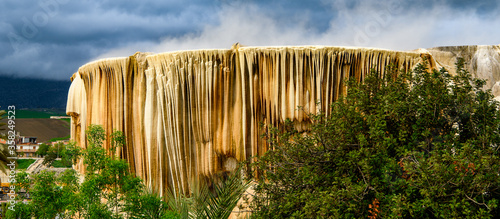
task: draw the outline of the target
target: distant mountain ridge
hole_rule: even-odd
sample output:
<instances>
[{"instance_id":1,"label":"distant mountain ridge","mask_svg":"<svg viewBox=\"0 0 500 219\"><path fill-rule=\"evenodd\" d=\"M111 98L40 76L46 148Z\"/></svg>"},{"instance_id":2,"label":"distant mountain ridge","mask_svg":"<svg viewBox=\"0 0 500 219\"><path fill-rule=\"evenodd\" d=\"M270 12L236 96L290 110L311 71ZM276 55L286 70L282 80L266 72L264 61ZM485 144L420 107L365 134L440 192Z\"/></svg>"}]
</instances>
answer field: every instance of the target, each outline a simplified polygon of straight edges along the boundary
<instances>
[{"instance_id":1,"label":"distant mountain ridge","mask_svg":"<svg viewBox=\"0 0 500 219\"><path fill-rule=\"evenodd\" d=\"M71 80L63 81L36 79L16 78L5 76L0 76L0 109L5 109L10 105L15 105L16 109L35 108L65 108L67 99L68 91L71 84Z\"/></svg>"}]
</instances>

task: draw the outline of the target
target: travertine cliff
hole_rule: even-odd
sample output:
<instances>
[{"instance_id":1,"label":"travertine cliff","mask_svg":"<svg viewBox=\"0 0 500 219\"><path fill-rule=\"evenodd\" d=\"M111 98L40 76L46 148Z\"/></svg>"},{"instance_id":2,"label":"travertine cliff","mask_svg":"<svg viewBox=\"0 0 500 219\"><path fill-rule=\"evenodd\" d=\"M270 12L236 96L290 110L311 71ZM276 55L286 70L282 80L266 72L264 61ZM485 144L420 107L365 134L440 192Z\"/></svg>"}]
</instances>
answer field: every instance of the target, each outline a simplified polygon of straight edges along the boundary
<instances>
[{"instance_id":1,"label":"travertine cliff","mask_svg":"<svg viewBox=\"0 0 500 219\"><path fill-rule=\"evenodd\" d=\"M428 49L429 52L436 61L437 66L446 68L451 73L455 73L455 63L458 57L461 57L465 59L467 69L475 76L487 80L486 87L487 89L491 89L494 96L498 99L500 96L500 46L496 45L492 46L476 45L472 46L466 46L440 47Z\"/></svg>"},{"instance_id":2,"label":"travertine cliff","mask_svg":"<svg viewBox=\"0 0 500 219\"><path fill-rule=\"evenodd\" d=\"M260 137L263 132L260 123L278 125L290 118L298 129L306 129L309 121L305 112L327 111L329 105L345 92L344 79L354 77L361 81L372 67L383 74L387 64L393 64L400 69L410 69L425 58L430 61L430 67L445 67L452 70L457 57L465 57L470 70L479 77L489 79L489 88L498 89L496 83L500 75L498 46L480 46L444 47L403 52L377 49L333 47L243 47L236 45L227 50L207 50L185 51L156 54L137 53L130 57L100 60L82 66L73 76L68 98L67 113L72 116L71 137L82 147L86 147L84 131L89 124L102 124L109 135L114 130L122 130L127 138L127 145L116 153L129 162L132 170L150 186L162 194L167 188L182 192L188 192L191 183L201 177L224 171L234 170L238 161L249 160L254 156L263 154L267 149L264 140ZM80 162L75 167L83 171L83 166ZM301 105L305 111L296 109Z\"/></svg>"}]
</instances>

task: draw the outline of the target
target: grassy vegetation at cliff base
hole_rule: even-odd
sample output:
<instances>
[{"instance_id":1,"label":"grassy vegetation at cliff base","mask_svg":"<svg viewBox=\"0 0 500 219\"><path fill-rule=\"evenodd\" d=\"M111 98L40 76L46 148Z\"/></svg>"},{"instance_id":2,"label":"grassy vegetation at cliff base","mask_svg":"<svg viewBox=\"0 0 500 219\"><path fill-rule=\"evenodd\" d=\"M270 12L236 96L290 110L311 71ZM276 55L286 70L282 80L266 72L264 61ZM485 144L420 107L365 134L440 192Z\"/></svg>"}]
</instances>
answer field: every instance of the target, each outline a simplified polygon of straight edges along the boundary
<instances>
[{"instance_id":1,"label":"grassy vegetation at cliff base","mask_svg":"<svg viewBox=\"0 0 500 219\"><path fill-rule=\"evenodd\" d=\"M27 169L30 165L36 161L35 159L18 159L17 162L17 166L18 164L17 168L20 169Z\"/></svg>"},{"instance_id":2,"label":"grassy vegetation at cliff base","mask_svg":"<svg viewBox=\"0 0 500 219\"><path fill-rule=\"evenodd\" d=\"M59 160L54 160L51 165L52 167L57 168L71 168L72 166L72 164L66 165L65 165Z\"/></svg>"}]
</instances>

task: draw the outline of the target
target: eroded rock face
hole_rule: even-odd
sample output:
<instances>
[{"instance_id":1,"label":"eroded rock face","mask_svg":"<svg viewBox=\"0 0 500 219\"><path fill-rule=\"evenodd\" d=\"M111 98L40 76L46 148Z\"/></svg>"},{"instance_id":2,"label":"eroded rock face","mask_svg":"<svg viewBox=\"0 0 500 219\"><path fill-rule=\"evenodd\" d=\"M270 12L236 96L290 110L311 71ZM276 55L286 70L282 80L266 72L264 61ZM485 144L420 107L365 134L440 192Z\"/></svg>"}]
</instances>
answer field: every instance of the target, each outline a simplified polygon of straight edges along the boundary
<instances>
[{"instance_id":1,"label":"eroded rock face","mask_svg":"<svg viewBox=\"0 0 500 219\"><path fill-rule=\"evenodd\" d=\"M466 63L466 68L476 77L487 80L486 89L493 89L497 81L500 81L500 47L496 45L491 46L477 45L471 46L460 46L440 47L428 49L428 51L432 56L437 64L437 67L445 67L451 74L455 73L455 65L457 58L461 57L465 59ZM499 97L500 92L497 92L493 94Z\"/></svg>"},{"instance_id":2,"label":"eroded rock face","mask_svg":"<svg viewBox=\"0 0 500 219\"><path fill-rule=\"evenodd\" d=\"M227 50L207 50L185 51L156 54L137 53L131 57L101 60L83 65L73 76L68 98L67 114L72 116L71 136L81 147L86 148L84 129L91 124L102 124L109 135L114 130L124 131L128 143L116 153L129 162L132 170L150 186L161 194L168 188L182 192L189 192L190 184L200 177L234 169L238 161L249 160L254 156L264 154L267 149L265 141L260 137L263 131L259 124L278 126L290 118L298 129L306 130L309 123L306 112L326 111L329 105L346 92L343 82L346 78L353 77L360 80L374 68L383 74L388 64L393 64L399 69L410 69L425 58L430 61L430 67L446 67L452 71L458 55L465 58L471 71L479 77L491 80L487 86L495 88L500 72L499 67L498 46L444 47L403 52L377 49L334 47L240 47L236 45ZM79 163L76 168L84 172L83 164ZM296 110L300 105L304 110ZM104 145L109 150L109 142Z\"/></svg>"}]
</instances>

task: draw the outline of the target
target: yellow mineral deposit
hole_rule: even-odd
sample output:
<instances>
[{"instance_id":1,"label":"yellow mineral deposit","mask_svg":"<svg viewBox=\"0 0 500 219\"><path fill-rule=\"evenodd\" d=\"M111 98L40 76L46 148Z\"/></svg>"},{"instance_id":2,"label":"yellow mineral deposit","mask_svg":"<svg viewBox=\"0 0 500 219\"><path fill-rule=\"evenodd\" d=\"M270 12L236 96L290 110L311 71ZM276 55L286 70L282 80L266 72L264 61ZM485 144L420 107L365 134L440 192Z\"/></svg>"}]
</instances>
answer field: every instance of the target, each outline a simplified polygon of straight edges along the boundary
<instances>
[{"instance_id":1,"label":"yellow mineral deposit","mask_svg":"<svg viewBox=\"0 0 500 219\"><path fill-rule=\"evenodd\" d=\"M222 171L233 171L238 161L250 160L252 156L261 155L267 151L267 145L261 137L264 131L260 124L278 126L289 118L299 130L307 130L309 122L307 112L327 111L330 104L346 92L344 80L352 76L361 82L372 67L383 75L387 65L392 64L399 69L409 70L426 59L432 68L445 67L452 71L457 57L465 57L468 69L479 77L489 79L488 88L494 88L500 76L499 46L477 46L443 47L402 52L380 49L314 46L292 47L241 47L237 44L230 49L183 51L158 54L137 53L130 57L99 60L82 66L73 76L68 96L67 113L72 117L71 136L82 148L86 148L85 129L89 124L102 124L108 135L115 130L123 131L127 137L125 146L115 153L128 161L132 170L145 181L147 185L162 194L167 188L177 192L188 192L192 182L196 182L198 178ZM85 171L81 162L74 166L81 171ZM109 150L109 142L105 142L105 148ZM297 110L299 106L304 110Z\"/></svg>"}]
</instances>

